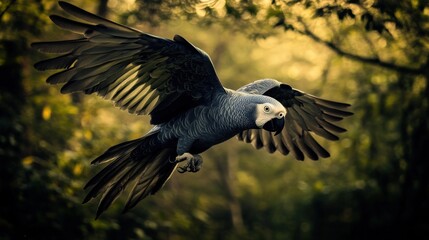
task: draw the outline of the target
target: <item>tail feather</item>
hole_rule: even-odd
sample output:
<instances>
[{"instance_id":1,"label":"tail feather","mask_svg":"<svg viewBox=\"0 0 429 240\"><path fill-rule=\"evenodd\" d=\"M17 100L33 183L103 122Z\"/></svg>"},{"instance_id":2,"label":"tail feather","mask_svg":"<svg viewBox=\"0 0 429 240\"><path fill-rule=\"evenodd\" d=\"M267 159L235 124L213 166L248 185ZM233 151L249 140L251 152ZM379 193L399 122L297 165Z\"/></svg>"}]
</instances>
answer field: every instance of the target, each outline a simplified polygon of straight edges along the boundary
<instances>
[{"instance_id":1,"label":"tail feather","mask_svg":"<svg viewBox=\"0 0 429 240\"><path fill-rule=\"evenodd\" d=\"M83 189L90 189L90 190L82 203L85 203L92 199L97 197L100 193L105 192L107 188L111 185L113 185L108 183L114 182L114 178L117 177L120 172L125 173L124 169L129 163L125 160L130 156L125 156L118 159L107 166L98 173L91 179L88 182Z\"/></svg>"},{"instance_id":2,"label":"tail feather","mask_svg":"<svg viewBox=\"0 0 429 240\"><path fill-rule=\"evenodd\" d=\"M125 207L123 212L125 212L134 207L138 202L146 197L150 194L154 194L160 189L164 186L165 182L169 179L175 169L177 164L171 163L175 156L175 149L164 149L154 160L152 166L146 168L144 172L141 172L130 194Z\"/></svg>"},{"instance_id":3,"label":"tail feather","mask_svg":"<svg viewBox=\"0 0 429 240\"><path fill-rule=\"evenodd\" d=\"M133 164L131 167L126 170L122 171L125 173L120 172L121 177L120 178L116 177L114 178L116 179L112 185L108 186L106 190L103 194L100 200L96 215L97 217L109 207L112 203L112 202L116 200L125 189L129 182L134 180L135 179L138 172L143 171L145 164Z\"/></svg>"},{"instance_id":4,"label":"tail feather","mask_svg":"<svg viewBox=\"0 0 429 240\"><path fill-rule=\"evenodd\" d=\"M97 210L96 219L108 208L133 181L135 182L134 186L130 193L124 212L132 208L141 200L151 194L155 194L165 183L169 179L177 164L170 161L175 158L176 152L174 148L164 148L164 149L148 151L142 148L148 140L148 136L142 138L122 143L112 147L99 157L92 162L96 164L110 162L108 165L97 174L86 184L85 189L90 189L83 202L84 203L101 195L100 202Z\"/></svg>"},{"instance_id":5,"label":"tail feather","mask_svg":"<svg viewBox=\"0 0 429 240\"><path fill-rule=\"evenodd\" d=\"M109 162L109 161L124 155L124 154L128 154L132 151L139 145L143 143L143 141L147 138L142 138L134 140L133 140L121 143L111 147L104 153L92 161L91 164L99 164Z\"/></svg>"}]
</instances>

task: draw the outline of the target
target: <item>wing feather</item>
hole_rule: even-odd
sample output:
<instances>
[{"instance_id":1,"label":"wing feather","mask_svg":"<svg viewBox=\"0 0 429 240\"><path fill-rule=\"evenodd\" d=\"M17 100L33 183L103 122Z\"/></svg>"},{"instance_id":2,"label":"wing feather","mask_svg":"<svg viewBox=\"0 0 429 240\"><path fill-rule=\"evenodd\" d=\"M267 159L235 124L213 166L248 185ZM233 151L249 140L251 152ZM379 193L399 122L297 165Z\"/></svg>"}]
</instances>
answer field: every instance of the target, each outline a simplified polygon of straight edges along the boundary
<instances>
[{"instance_id":1,"label":"wing feather","mask_svg":"<svg viewBox=\"0 0 429 240\"><path fill-rule=\"evenodd\" d=\"M281 135L276 135L278 136L274 136L273 138L275 146L275 147L281 154L286 155L290 152L288 148L286 146L284 142L283 144L282 137Z\"/></svg>"},{"instance_id":2,"label":"wing feather","mask_svg":"<svg viewBox=\"0 0 429 240\"><path fill-rule=\"evenodd\" d=\"M56 25L62 28L78 34L84 34L87 30L91 28L91 25L85 23L79 22L72 20L56 15L51 15L50 18Z\"/></svg>"},{"instance_id":3,"label":"wing feather","mask_svg":"<svg viewBox=\"0 0 429 240\"><path fill-rule=\"evenodd\" d=\"M283 130L281 134L282 134L283 140L292 155L298 160L303 160L304 158L304 156L302 152L298 147L295 140L297 136L296 135L295 129L290 125L285 125L285 130Z\"/></svg>"},{"instance_id":4,"label":"wing feather","mask_svg":"<svg viewBox=\"0 0 429 240\"><path fill-rule=\"evenodd\" d=\"M80 34L80 38L66 41L33 43L32 47L42 52L62 54L63 55L35 63L36 70L64 70L50 76L46 81L51 84L64 84L61 89L61 93L83 92L87 94L95 93L114 102L116 106L136 114L151 114L151 123L158 124L167 121L179 113L199 104L210 102L214 95L225 93L208 55L194 46L182 37L176 35L173 40L157 37L111 21L83 10L73 5L60 1L59 5L65 11L78 19L74 20L55 15L51 16L52 21L61 28ZM170 99L181 99L180 107Z\"/></svg>"},{"instance_id":5,"label":"wing feather","mask_svg":"<svg viewBox=\"0 0 429 240\"><path fill-rule=\"evenodd\" d=\"M119 24L101 17L94 14L90 13L71 4L66 2L60 1L59 0L59 4L64 11L80 19L90 22L104 25L104 26L123 31L138 32L138 30Z\"/></svg>"},{"instance_id":6,"label":"wing feather","mask_svg":"<svg viewBox=\"0 0 429 240\"><path fill-rule=\"evenodd\" d=\"M42 70L40 71L47 70L52 70L70 68L76 60L76 56L73 56L75 55L69 53L61 56L41 61L35 64L34 67L38 70Z\"/></svg>"},{"instance_id":7,"label":"wing feather","mask_svg":"<svg viewBox=\"0 0 429 240\"><path fill-rule=\"evenodd\" d=\"M37 50L41 52L50 53L68 53L74 50L75 49L80 47L86 44L87 40L85 38L81 38L83 39L70 40L51 42L42 42L32 43L32 47Z\"/></svg>"},{"instance_id":8,"label":"wing feather","mask_svg":"<svg viewBox=\"0 0 429 240\"><path fill-rule=\"evenodd\" d=\"M261 129L262 135L261 133L262 139L262 144L266 150L270 153L272 153L276 151L276 148L274 144L274 140L272 138L272 133L267 131L262 131Z\"/></svg>"}]
</instances>

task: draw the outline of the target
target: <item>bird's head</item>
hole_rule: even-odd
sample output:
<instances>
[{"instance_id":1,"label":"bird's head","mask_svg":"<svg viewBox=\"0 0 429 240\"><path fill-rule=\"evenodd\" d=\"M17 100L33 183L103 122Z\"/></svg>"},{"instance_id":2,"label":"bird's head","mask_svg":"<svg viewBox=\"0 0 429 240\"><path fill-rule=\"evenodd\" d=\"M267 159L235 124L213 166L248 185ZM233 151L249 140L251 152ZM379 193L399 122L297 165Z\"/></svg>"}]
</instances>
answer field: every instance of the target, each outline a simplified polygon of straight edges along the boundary
<instances>
[{"instance_id":1,"label":"bird's head","mask_svg":"<svg viewBox=\"0 0 429 240\"><path fill-rule=\"evenodd\" d=\"M257 127L264 129L271 132L275 132L275 135L279 134L282 130L284 126L285 121L286 109L281 103L274 99L268 99L266 102L260 103L256 105L256 118L255 122Z\"/></svg>"}]
</instances>

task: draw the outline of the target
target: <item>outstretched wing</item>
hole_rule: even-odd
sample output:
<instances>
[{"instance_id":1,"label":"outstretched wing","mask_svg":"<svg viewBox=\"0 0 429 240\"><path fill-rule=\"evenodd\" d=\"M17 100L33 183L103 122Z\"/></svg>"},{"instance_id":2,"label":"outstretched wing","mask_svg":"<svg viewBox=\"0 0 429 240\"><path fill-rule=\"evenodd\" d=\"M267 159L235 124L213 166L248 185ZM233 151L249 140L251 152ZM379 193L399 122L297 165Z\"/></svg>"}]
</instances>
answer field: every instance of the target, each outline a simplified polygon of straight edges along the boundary
<instances>
[{"instance_id":1,"label":"outstretched wing","mask_svg":"<svg viewBox=\"0 0 429 240\"><path fill-rule=\"evenodd\" d=\"M214 94L225 91L218 79L214 68L208 55L181 37L177 35L171 40L147 34L132 28L118 24L88 12L68 3L59 1L59 5L68 13L83 21L76 21L54 15L50 16L54 23L64 29L80 34L83 37L73 40L33 43L32 47L42 52L62 54L61 56L45 60L34 64L37 70L65 69L52 75L46 81L51 84L64 84L61 89L61 93L82 92L89 94L96 93L107 99L114 101L116 106L136 114L151 114L151 124L157 124L167 121L179 113L211 99Z\"/></svg>"},{"instance_id":2,"label":"outstretched wing","mask_svg":"<svg viewBox=\"0 0 429 240\"><path fill-rule=\"evenodd\" d=\"M295 89L287 85L272 79L265 79L256 81L241 88L238 91L269 96L274 98L283 104L287 111L285 118L285 125L281 133L276 136L272 133L262 129L252 129L244 131L238 134L238 139L247 143L251 143L255 148L259 149L263 147L270 153L278 151L285 155L291 153L297 160L304 160L304 155L315 161L320 157L325 158L330 156L328 152L315 140L311 133L315 134L330 140L338 140L337 133L345 132L346 130L336 125L335 123L353 114L345 110L351 105L348 104L322 99Z\"/></svg>"}]
</instances>

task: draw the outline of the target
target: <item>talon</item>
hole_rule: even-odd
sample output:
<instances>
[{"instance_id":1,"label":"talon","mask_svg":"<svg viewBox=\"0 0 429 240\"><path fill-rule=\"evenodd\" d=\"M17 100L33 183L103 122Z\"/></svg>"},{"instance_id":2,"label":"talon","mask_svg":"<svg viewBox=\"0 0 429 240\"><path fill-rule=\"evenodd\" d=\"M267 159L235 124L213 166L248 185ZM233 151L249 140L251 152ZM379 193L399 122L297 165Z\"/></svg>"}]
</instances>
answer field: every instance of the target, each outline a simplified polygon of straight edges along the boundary
<instances>
[{"instance_id":1,"label":"talon","mask_svg":"<svg viewBox=\"0 0 429 240\"><path fill-rule=\"evenodd\" d=\"M172 163L178 163L186 160L189 161L194 158L192 154L188 153L184 153L184 154L177 156L174 162Z\"/></svg>"},{"instance_id":2,"label":"talon","mask_svg":"<svg viewBox=\"0 0 429 240\"><path fill-rule=\"evenodd\" d=\"M176 163L179 162L186 160L187 160L187 163L185 165L181 166L179 166L177 170L179 173L192 172L197 172L201 169L202 165L202 159L200 155L194 155L187 153L186 153L176 157Z\"/></svg>"},{"instance_id":3,"label":"talon","mask_svg":"<svg viewBox=\"0 0 429 240\"><path fill-rule=\"evenodd\" d=\"M186 172L186 168L184 167L180 167L180 165L177 169L178 172L181 173L185 173Z\"/></svg>"}]
</instances>

